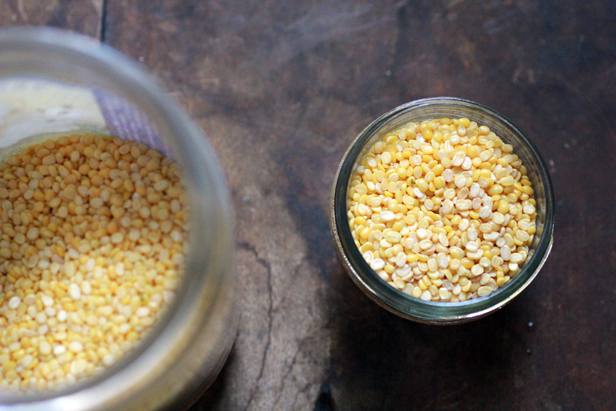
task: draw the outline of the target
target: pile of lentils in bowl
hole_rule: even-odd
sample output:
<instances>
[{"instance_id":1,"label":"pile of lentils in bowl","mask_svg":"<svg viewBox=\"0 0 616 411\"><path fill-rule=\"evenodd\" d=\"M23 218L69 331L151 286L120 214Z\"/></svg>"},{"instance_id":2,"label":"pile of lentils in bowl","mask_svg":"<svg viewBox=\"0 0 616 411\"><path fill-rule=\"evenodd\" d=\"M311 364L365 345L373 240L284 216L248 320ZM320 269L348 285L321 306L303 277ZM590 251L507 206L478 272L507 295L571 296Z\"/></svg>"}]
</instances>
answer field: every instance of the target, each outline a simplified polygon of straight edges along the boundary
<instances>
[{"instance_id":1,"label":"pile of lentils in bowl","mask_svg":"<svg viewBox=\"0 0 616 411\"><path fill-rule=\"evenodd\" d=\"M352 177L348 195L348 219L354 240L367 263L387 283L406 294L427 301L456 302L487 296L507 284L519 271L529 253L529 246L535 232L536 203L533 197L534 192L525 167L513 148L488 128L466 118L444 118L416 123L411 122L386 135L370 147L364 158L360 159Z\"/></svg>"},{"instance_id":2,"label":"pile of lentils in bowl","mask_svg":"<svg viewBox=\"0 0 616 411\"><path fill-rule=\"evenodd\" d=\"M29 146L0 164L0 390L37 391L60 387L97 373L114 363L144 337L173 297L184 265L187 212L185 208L185 195L178 164L142 144L107 136L91 135L72 135Z\"/></svg>"}]
</instances>

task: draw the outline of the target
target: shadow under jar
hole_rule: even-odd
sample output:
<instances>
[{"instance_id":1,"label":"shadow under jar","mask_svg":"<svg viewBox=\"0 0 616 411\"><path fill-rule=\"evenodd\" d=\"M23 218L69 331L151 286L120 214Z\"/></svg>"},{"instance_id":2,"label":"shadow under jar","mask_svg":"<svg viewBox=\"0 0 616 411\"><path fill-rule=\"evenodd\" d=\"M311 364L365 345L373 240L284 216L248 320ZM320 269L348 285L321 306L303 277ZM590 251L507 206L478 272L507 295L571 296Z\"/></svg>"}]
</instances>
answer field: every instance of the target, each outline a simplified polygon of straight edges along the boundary
<instances>
[{"instance_id":1,"label":"shadow under jar","mask_svg":"<svg viewBox=\"0 0 616 411\"><path fill-rule=\"evenodd\" d=\"M397 315L414 321L431 324L452 324L468 322L480 318L501 308L526 288L539 272L551 250L554 224L554 202L552 186L545 162L532 142L517 126L497 112L483 105L463 99L441 97L418 100L402 105L379 117L361 132L346 152L337 171L330 204L330 223L333 239L340 259L351 278L364 293L382 307ZM408 295L392 286L378 276L363 257L354 240L348 220L348 193L352 178L362 160L375 143L391 132L399 129L410 122L418 123L441 118L465 118L487 127L505 142L513 146L513 153L518 155L526 169L533 188L536 205L536 231L530 244L527 259L520 264L520 269L510 281L487 296L461 302L448 302L426 301Z\"/></svg>"}]
</instances>

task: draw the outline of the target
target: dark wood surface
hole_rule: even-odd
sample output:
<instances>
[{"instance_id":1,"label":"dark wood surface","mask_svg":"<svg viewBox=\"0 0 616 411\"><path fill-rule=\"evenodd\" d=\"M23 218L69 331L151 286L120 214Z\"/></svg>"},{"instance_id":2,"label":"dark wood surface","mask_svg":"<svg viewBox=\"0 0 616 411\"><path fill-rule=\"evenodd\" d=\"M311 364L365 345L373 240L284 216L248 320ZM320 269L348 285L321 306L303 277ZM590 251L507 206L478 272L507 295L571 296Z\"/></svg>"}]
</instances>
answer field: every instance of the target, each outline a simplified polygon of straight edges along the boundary
<instances>
[{"instance_id":1,"label":"dark wood surface","mask_svg":"<svg viewBox=\"0 0 616 411\"><path fill-rule=\"evenodd\" d=\"M41 24L68 28L100 39L146 65L209 135L228 177L236 212L241 323L233 353L218 380L191 410L546 410L616 410L616 210L616 3L608 1L340 1L222 1L172 0L144 1L110 0L74 1L13 0L0 2L1 25ZM558 206L553 253L534 283L506 308L480 321L459 326L439 327L419 325L395 317L369 301L348 278L336 258L327 223L329 194L336 166L348 144L372 119L401 103L428 96L457 96L487 104L514 121L531 136L550 166Z\"/></svg>"}]
</instances>

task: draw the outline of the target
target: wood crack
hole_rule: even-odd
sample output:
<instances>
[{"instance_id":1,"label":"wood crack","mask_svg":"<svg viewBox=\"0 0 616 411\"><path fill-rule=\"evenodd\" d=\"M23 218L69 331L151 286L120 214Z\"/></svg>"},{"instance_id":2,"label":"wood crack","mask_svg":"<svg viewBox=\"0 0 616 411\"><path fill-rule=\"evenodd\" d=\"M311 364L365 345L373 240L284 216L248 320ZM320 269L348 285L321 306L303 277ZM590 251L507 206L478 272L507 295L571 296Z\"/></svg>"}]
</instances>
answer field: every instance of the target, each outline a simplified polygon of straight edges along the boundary
<instances>
[{"instance_id":1,"label":"wood crack","mask_svg":"<svg viewBox=\"0 0 616 411\"><path fill-rule=\"evenodd\" d=\"M301 339L299 343L293 357L287 370L283 376L281 380L283 385L282 386L281 393L285 391L286 386L287 378L292 371L295 364L296 364L297 358L299 354L302 350L305 342L311 336L306 336L305 338ZM280 401L280 396L278 396L273 408L277 406Z\"/></svg>"},{"instance_id":2,"label":"wood crack","mask_svg":"<svg viewBox=\"0 0 616 411\"><path fill-rule=\"evenodd\" d=\"M100 32L100 42L105 43L107 39L107 10L108 0L103 0L102 3L101 13Z\"/></svg>"},{"instance_id":3,"label":"wood crack","mask_svg":"<svg viewBox=\"0 0 616 411\"><path fill-rule=\"evenodd\" d=\"M273 299L272 276L271 267L268 261L260 257L255 247L247 242L242 242L238 244L239 247L252 253L259 264L265 268L267 272L267 283L269 300L268 313L268 319L267 338L260 367L259 372L247 403L243 410L246 411L249 409L259 389L259 385L263 375L266 363L268 351L271 344L271 340L273 304Z\"/></svg>"}]
</instances>

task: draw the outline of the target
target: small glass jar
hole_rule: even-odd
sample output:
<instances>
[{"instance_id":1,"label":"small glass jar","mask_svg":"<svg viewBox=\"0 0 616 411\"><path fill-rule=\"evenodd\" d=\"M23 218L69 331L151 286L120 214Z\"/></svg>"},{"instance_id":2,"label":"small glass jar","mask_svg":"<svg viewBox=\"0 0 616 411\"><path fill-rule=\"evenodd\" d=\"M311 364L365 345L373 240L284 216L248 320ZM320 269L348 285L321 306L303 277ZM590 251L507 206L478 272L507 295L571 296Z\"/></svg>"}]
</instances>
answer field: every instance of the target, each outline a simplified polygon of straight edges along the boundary
<instances>
[{"instance_id":1,"label":"small glass jar","mask_svg":"<svg viewBox=\"0 0 616 411\"><path fill-rule=\"evenodd\" d=\"M231 201L223 173L214 153L200 129L139 65L112 49L86 37L55 29L28 27L0 30L0 158L5 158L23 147L45 139L74 134L110 134L121 138L140 142L165 154L180 163L186 187L190 220L185 268L173 301L135 348L100 373L53 390L20 393L0 392L0 410L74 411L107 410L181 409L188 406L214 380L228 356L237 332L238 312L234 304L235 258Z\"/></svg>"},{"instance_id":2,"label":"small glass jar","mask_svg":"<svg viewBox=\"0 0 616 411\"><path fill-rule=\"evenodd\" d=\"M552 245L554 222L554 200L552 186L546 165L533 143L517 126L497 112L483 105L462 99L440 97L414 101L395 108L374 121L360 133L344 155L336 174L330 206L330 223L334 242L340 259L351 278L364 293L382 307L401 317L419 322L431 324L451 324L468 322L482 317L499 309L509 302L530 284L546 261ZM348 221L348 191L351 179L361 160L376 141L380 140L389 132L393 131L410 122L420 122L444 117L453 118L464 117L488 127L505 142L513 145L513 152L519 156L526 167L533 186L536 203L536 232L530 245L528 257L516 275L505 285L487 296L461 302L443 302L425 301L408 295L396 289L380 278L364 259L354 241Z\"/></svg>"}]
</instances>

